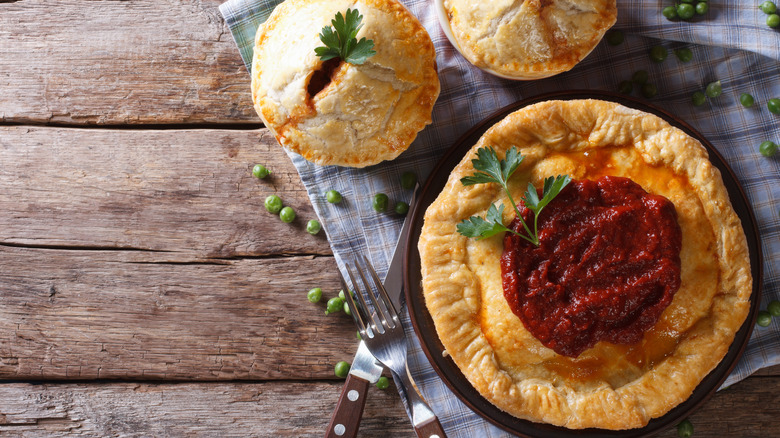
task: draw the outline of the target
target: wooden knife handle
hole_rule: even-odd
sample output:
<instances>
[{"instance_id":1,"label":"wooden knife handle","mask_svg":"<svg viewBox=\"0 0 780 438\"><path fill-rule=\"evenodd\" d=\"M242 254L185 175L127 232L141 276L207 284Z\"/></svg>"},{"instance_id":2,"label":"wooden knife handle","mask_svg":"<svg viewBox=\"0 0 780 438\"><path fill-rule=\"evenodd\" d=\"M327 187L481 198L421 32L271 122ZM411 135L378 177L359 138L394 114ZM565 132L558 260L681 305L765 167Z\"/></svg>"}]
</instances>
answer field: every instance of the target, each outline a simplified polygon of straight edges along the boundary
<instances>
[{"instance_id":1,"label":"wooden knife handle","mask_svg":"<svg viewBox=\"0 0 780 438\"><path fill-rule=\"evenodd\" d=\"M418 437L423 438L446 438L447 436L444 431L437 417L435 417L430 420L415 427L415 431Z\"/></svg>"},{"instance_id":2,"label":"wooden knife handle","mask_svg":"<svg viewBox=\"0 0 780 438\"><path fill-rule=\"evenodd\" d=\"M361 378L348 374L348 375L335 409L325 434L325 438L354 438L357 434L366 401L366 397L369 386L369 382Z\"/></svg>"}]
</instances>

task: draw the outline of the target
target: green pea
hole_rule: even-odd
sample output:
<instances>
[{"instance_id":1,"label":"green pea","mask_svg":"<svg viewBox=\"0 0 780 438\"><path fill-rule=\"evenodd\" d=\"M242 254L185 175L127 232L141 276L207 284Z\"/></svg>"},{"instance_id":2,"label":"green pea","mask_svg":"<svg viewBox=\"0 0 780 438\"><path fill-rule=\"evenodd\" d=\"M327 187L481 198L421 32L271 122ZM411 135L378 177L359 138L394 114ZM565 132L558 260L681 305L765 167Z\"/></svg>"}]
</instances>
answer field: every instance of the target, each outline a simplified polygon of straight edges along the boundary
<instances>
[{"instance_id":1,"label":"green pea","mask_svg":"<svg viewBox=\"0 0 780 438\"><path fill-rule=\"evenodd\" d=\"M338 294L338 297L342 299L342 300L346 300L346 295L343 289L341 289Z\"/></svg>"},{"instance_id":2,"label":"green pea","mask_svg":"<svg viewBox=\"0 0 780 438\"><path fill-rule=\"evenodd\" d=\"M384 376L380 376L376 383L376 387L381 390L387 389L389 386L389 380L388 378Z\"/></svg>"},{"instance_id":3,"label":"green pea","mask_svg":"<svg viewBox=\"0 0 780 438\"><path fill-rule=\"evenodd\" d=\"M667 58L668 52L666 48L662 46L653 46L650 51L650 56L653 61L657 63L661 63Z\"/></svg>"},{"instance_id":4,"label":"green pea","mask_svg":"<svg viewBox=\"0 0 780 438\"><path fill-rule=\"evenodd\" d=\"M674 52L677 58L682 62L686 63L691 61L693 56L692 51L688 48L681 48L674 51Z\"/></svg>"},{"instance_id":5,"label":"green pea","mask_svg":"<svg viewBox=\"0 0 780 438\"><path fill-rule=\"evenodd\" d=\"M356 332L356 336L358 340L362 340L362 338L360 334L360 332L358 329Z\"/></svg>"},{"instance_id":6,"label":"green pea","mask_svg":"<svg viewBox=\"0 0 780 438\"><path fill-rule=\"evenodd\" d=\"M294 221L296 214L294 210L290 207L289 206L281 209L279 213L279 216L282 221L286 223L290 223Z\"/></svg>"},{"instance_id":7,"label":"green pea","mask_svg":"<svg viewBox=\"0 0 780 438\"><path fill-rule=\"evenodd\" d=\"M351 311L347 302L345 301L343 305L343 309L344 313L350 316L352 315Z\"/></svg>"},{"instance_id":8,"label":"green pea","mask_svg":"<svg viewBox=\"0 0 780 438\"><path fill-rule=\"evenodd\" d=\"M252 172L255 177L259 179L262 179L267 177L271 173L266 167L261 164L256 164L253 168Z\"/></svg>"},{"instance_id":9,"label":"green pea","mask_svg":"<svg viewBox=\"0 0 780 438\"><path fill-rule=\"evenodd\" d=\"M766 23L770 28L776 28L780 27L780 15L776 14L772 14L767 16Z\"/></svg>"},{"instance_id":10,"label":"green pea","mask_svg":"<svg viewBox=\"0 0 780 438\"><path fill-rule=\"evenodd\" d=\"M643 85L648 82L649 75L647 71L648 70L637 70L632 76L632 82L633 82L639 85Z\"/></svg>"},{"instance_id":11,"label":"green pea","mask_svg":"<svg viewBox=\"0 0 780 438\"><path fill-rule=\"evenodd\" d=\"M741 93L740 98L740 103L745 107L749 107L753 106L754 102L754 100L753 96L747 93Z\"/></svg>"},{"instance_id":12,"label":"green pea","mask_svg":"<svg viewBox=\"0 0 780 438\"><path fill-rule=\"evenodd\" d=\"M605 38L608 44L612 46L616 46L622 44L624 41L624 35L622 31L618 30L611 30L606 33Z\"/></svg>"},{"instance_id":13,"label":"green pea","mask_svg":"<svg viewBox=\"0 0 780 438\"><path fill-rule=\"evenodd\" d=\"M414 188L417 182L417 176L414 172L408 171L403 173L401 177L401 186L405 189L410 190Z\"/></svg>"},{"instance_id":14,"label":"green pea","mask_svg":"<svg viewBox=\"0 0 780 438\"><path fill-rule=\"evenodd\" d=\"M307 292L307 299L312 303L316 303L320 301L322 297L322 292L321 288L314 288Z\"/></svg>"},{"instance_id":15,"label":"green pea","mask_svg":"<svg viewBox=\"0 0 780 438\"><path fill-rule=\"evenodd\" d=\"M769 111L775 114L780 114L780 98L772 98L767 101L767 107Z\"/></svg>"},{"instance_id":16,"label":"green pea","mask_svg":"<svg viewBox=\"0 0 780 438\"><path fill-rule=\"evenodd\" d=\"M692 424L687 418L677 425L677 429L678 437L683 438L689 438L694 434L694 429Z\"/></svg>"},{"instance_id":17,"label":"green pea","mask_svg":"<svg viewBox=\"0 0 780 438\"><path fill-rule=\"evenodd\" d=\"M780 317L780 301L776 300L773 300L768 304L767 309L771 316L776 317Z\"/></svg>"},{"instance_id":18,"label":"green pea","mask_svg":"<svg viewBox=\"0 0 780 438\"><path fill-rule=\"evenodd\" d=\"M695 6L695 13L698 15L705 15L708 11L708 4L705 2L698 2Z\"/></svg>"},{"instance_id":19,"label":"green pea","mask_svg":"<svg viewBox=\"0 0 780 438\"><path fill-rule=\"evenodd\" d=\"M720 96L722 93L722 86L720 81L716 81L708 84L705 89L705 93L708 97L713 98Z\"/></svg>"},{"instance_id":20,"label":"green pea","mask_svg":"<svg viewBox=\"0 0 780 438\"><path fill-rule=\"evenodd\" d=\"M765 141L760 144L759 150L761 154L766 157L770 157L774 156L778 149L778 145L771 141Z\"/></svg>"},{"instance_id":21,"label":"green pea","mask_svg":"<svg viewBox=\"0 0 780 438\"><path fill-rule=\"evenodd\" d=\"M273 214L278 214L282 209L283 205L282 201L280 197L276 195L269 195L265 200L265 207L267 211Z\"/></svg>"},{"instance_id":22,"label":"green pea","mask_svg":"<svg viewBox=\"0 0 780 438\"><path fill-rule=\"evenodd\" d=\"M373 209L377 212L384 212L387 210L389 199L387 195L383 193L378 193L373 197L372 204Z\"/></svg>"},{"instance_id":23,"label":"green pea","mask_svg":"<svg viewBox=\"0 0 780 438\"><path fill-rule=\"evenodd\" d=\"M326 304L326 309L325 313L328 314L335 313L343 310L344 300L339 297L330 298Z\"/></svg>"},{"instance_id":24,"label":"green pea","mask_svg":"<svg viewBox=\"0 0 780 438\"><path fill-rule=\"evenodd\" d=\"M314 235L318 234L321 229L321 224L316 220L309 220L307 223L306 230L309 234Z\"/></svg>"},{"instance_id":25,"label":"green pea","mask_svg":"<svg viewBox=\"0 0 780 438\"><path fill-rule=\"evenodd\" d=\"M622 94L631 94L633 90L633 83L630 81L626 80L619 82L618 88L618 92Z\"/></svg>"},{"instance_id":26,"label":"green pea","mask_svg":"<svg viewBox=\"0 0 780 438\"><path fill-rule=\"evenodd\" d=\"M346 378L349 373L351 366L348 362L344 361L340 361L335 365L334 370L335 375L340 378Z\"/></svg>"},{"instance_id":27,"label":"green pea","mask_svg":"<svg viewBox=\"0 0 780 438\"><path fill-rule=\"evenodd\" d=\"M409 206L406 202L400 201L395 205L394 209L397 214L401 215L405 215L407 214L409 210Z\"/></svg>"},{"instance_id":28,"label":"green pea","mask_svg":"<svg viewBox=\"0 0 780 438\"><path fill-rule=\"evenodd\" d=\"M766 327L770 325L771 323L772 317L771 315L768 311L764 310L760 310L757 315L756 324L762 327Z\"/></svg>"},{"instance_id":29,"label":"green pea","mask_svg":"<svg viewBox=\"0 0 780 438\"><path fill-rule=\"evenodd\" d=\"M647 83L642 86L641 91L642 95L646 98L652 98L656 96L658 91L656 85L651 83Z\"/></svg>"},{"instance_id":30,"label":"green pea","mask_svg":"<svg viewBox=\"0 0 780 438\"><path fill-rule=\"evenodd\" d=\"M706 101L706 97L704 93L700 91L697 91L692 94L692 102L694 106L699 106L703 105Z\"/></svg>"},{"instance_id":31,"label":"green pea","mask_svg":"<svg viewBox=\"0 0 780 438\"><path fill-rule=\"evenodd\" d=\"M759 9L766 14L773 14L777 12L777 8L776 4L771 1L766 1L760 4Z\"/></svg>"},{"instance_id":32,"label":"green pea","mask_svg":"<svg viewBox=\"0 0 780 438\"><path fill-rule=\"evenodd\" d=\"M675 6L668 6L662 9L662 15L669 20L675 20L678 18L677 9Z\"/></svg>"},{"instance_id":33,"label":"green pea","mask_svg":"<svg viewBox=\"0 0 780 438\"><path fill-rule=\"evenodd\" d=\"M686 3L680 3L677 7L677 14L680 19L684 20L688 20L692 18L695 14L695 8L692 4Z\"/></svg>"},{"instance_id":34,"label":"green pea","mask_svg":"<svg viewBox=\"0 0 780 438\"><path fill-rule=\"evenodd\" d=\"M342 200L342 196L338 191L334 190L330 190L326 192L326 198L327 202L334 204L339 204Z\"/></svg>"}]
</instances>

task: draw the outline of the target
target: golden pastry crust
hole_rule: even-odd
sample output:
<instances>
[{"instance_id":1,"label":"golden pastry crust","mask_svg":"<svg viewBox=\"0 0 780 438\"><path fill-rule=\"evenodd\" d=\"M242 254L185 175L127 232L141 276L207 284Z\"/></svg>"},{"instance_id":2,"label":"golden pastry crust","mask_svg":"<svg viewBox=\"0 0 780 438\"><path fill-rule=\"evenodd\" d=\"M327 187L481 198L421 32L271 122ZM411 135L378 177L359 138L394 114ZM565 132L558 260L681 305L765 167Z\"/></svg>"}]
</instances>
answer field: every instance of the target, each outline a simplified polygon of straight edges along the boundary
<instances>
[{"instance_id":1,"label":"golden pastry crust","mask_svg":"<svg viewBox=\"0 0 780 438\"><path fill-rule=\"evenodd\" d=\"M252 92L255 109L282 146L317 164L362 167L395 158L408 147L422 128L431 122L431 110L438 96L440 87L436 69L434 46L429 36L418 20L396 0L288 0L278 6L257 32L252 67ZM328 26L337 12L345 13L348 8L357 9L363 16L363 26L356 37L373 40L376 54L361 65L338 63L328 85L312 97L307 90L311 77L324 66L313 50L322 44L318 36L323 27Z\"/></svg>"},{"instance_id":2,"label":"golden pastry crust","mask_svg":"<svg viewBox=\"0 0 780 438\"><path fill-rule=\"evenodd\" d=\"M594 49L605 33L617 20L616 0L495 0L487 2L476 2L469 0L443 0L443 4L454 37L462 54L474 65L506 77L518 79L536 79L551 76L571 69Z\"/></svg>"},{"instance_id":3,"label":"golden pastry crust","mask_svg":"<svg viewBox=\"0 0 780 438\"><path fill-rule=\"evenodd\" d=\"M732 207L719 171L709 161L702 144L658 117L609 102L595 100L547 101L520 109L489 129L451 173L444 189L426 212L419 246L425 302L444 347L471 384L489 401L515 417L571 428L625 429L641 427L687 399L701 380L721 361L748 313L752 282L748 249L741 223ZM464 187L459 179L475 172L471 162L479 146L494 146L501 158L513 144L527 157L509 183L513 198L520 199L529 181L539 188L546 176L567 174L577 179L594 179L606 175L629 177L649 192L663 195L674 203L682 233L681 286L655 326L645 334L642 341L634 345L617 345L601 342L574 359L558 355L529 334L504 299L499 261L504 246L501 235L482 240L465 238L456 231L456 224L473 215L483 216L490 205L499 202L510 205L502 189L493 183Z\"/></svg>"}]
</instances>

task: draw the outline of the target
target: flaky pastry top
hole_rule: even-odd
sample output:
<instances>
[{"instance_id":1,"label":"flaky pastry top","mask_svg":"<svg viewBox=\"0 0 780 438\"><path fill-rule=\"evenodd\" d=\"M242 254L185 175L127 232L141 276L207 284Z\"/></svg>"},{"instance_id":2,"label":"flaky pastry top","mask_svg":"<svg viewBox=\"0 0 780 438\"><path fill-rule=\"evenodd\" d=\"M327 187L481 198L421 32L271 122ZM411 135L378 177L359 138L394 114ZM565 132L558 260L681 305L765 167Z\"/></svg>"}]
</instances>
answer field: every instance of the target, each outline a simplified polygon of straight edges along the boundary
<instances>
[{"instance_id":1,"label":"flaky pastry top","mask_svg":"<svg viewBox=\"0 0 780 438\"><path fill-rule=\"evenodd\" d=\"M431 111L439 93L434 47L429 36L418 20L396 0L288 0L278 6L257 33L252 68L252 90L255 109L282 146L317 164L363 167L394 158L407 149L422 128L431 122ZM356 37L373 40L376 54L361 65L337 63L328 83L322 90L310 95L309 84L316 71L323 69L323 62L315 53L315 48L323 45L318 36L322 28L329 25L338 12L345 13L348 8L358 10L363 17L362 26Z\"/></svg>"},{"instance_id":2,"label":"flaky pastry top","mask_svg":"<svg viewBox=\"0 0 780 438\"><path fill-rule=\"evenodd\" d=\"M444 8L449 20L451 30L461 52L469 61L479 67L506 77L518 79L536 79L551 76L571 69L594 49L605 33L616 21L617 9L615 0L496 0L477 2L470 0L443 0Z\"/></svg>"}]
</instances>

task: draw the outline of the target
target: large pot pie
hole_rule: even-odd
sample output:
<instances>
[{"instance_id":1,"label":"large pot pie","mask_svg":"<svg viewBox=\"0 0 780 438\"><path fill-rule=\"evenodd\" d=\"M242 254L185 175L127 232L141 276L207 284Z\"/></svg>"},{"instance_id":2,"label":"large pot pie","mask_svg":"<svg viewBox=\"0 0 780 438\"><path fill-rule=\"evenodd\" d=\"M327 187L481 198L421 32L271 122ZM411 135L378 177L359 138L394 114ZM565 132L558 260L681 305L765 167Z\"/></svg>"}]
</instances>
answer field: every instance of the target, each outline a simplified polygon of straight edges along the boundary
<instances>
[{"instance_id":1,"label":"large pot pie","mask_svg":"<svg viewBox=\"0 0 780 438\"><path fill-rule=\"evenodd\" d=\"M439 0L443 3L445 32L449 29L457 47L467 60L478 67L505 78L526 80L548 77L571 69L594 49L605 33L616 21L617 9L615 0L498 0L478 2L467 0Z\"/></svg>"},{"instance_id":2,"label":"large pot pie","mask_svg":"<svg viewBox=\"0 0 780 438\"><path fill-rule=\"evenodd\" d=\"M421 259L423 295L443 347L467 379L486 400L517 418L571 428L628 429L642 427L687 399L701 380L721 361L748 313L752 282L747 244L740 221L731 205L719 171L709 162L705 148L696 140L656 116L609 102L594 100L546 101L516 111L488 130L452 172L444 189L426 211L418 247ZM598 342L576 355L563 355L542 344L517 317L505 298L501 262L505 242L501 234L481 240L465 237L456 231L457 224L472 216L482 216L494 204L511 205L505 192L496 184L463 185L460 179L475 173L472 161L478 148L492 146L501 157L514 145L526 157L507 185L514 200L520 199L529 182L539 188L547 177L566 173L577 181L601 181L605 177L634 183L651 195L666 198L673 204L681 237L679 249L679 288L656 322L635 343Z\"/></svg>"},{"instance_id":3,"label":"large pot pie","mask_svg":"<svg viewBox=\"0 0 780 438\"><path fill-rule=\"evenodd\" d=\"M431 122L431 112L440 90L432 41L420 22L402 5L394 0L288 0L278 6L257 32L252 65L252 90L255 109L282 146L317 164L362 167L392 159L408 148L421 129ZM330 25L337 13L343 14L349 9L357 9L363 18L356 38L373 41L375 54L358 66L337 59L323 62L315 53L315 48L324 45L318 36L323 28Z\"/></svg>"}]
</instances>

